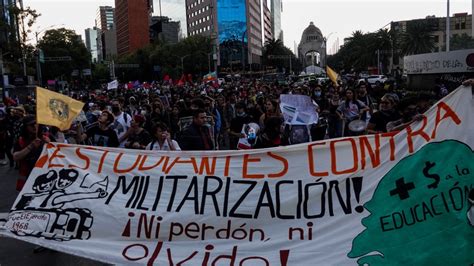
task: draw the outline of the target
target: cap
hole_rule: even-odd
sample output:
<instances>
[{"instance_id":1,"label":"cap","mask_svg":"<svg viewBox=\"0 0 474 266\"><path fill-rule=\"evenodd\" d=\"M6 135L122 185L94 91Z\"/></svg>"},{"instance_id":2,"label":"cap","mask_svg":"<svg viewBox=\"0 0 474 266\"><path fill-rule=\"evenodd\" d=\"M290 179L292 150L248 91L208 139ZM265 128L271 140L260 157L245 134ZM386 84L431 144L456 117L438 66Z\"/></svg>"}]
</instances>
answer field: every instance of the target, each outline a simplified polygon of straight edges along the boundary
<instances>
[{"instance_id":1,"label":"cap","mask_svg":"<svg viewBox=\"0 0 474 266\"><path fill-rule=\"evenodd\" d=\"M26 113L26 111L24 107L22 106L24 105L21 105L11 108L15 110L22 111L24 113Z\"/></svg>"}]
</instances>

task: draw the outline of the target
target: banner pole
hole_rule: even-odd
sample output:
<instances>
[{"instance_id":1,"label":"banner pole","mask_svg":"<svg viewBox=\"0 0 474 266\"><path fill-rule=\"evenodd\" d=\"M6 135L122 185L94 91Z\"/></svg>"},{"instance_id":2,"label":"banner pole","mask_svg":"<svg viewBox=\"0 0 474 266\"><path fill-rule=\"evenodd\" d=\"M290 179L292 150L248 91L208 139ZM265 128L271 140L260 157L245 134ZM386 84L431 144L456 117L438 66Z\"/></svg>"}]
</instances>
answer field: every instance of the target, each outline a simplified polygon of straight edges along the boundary
<instances>
[{"instance_id":1,"label":"banner pole","mask_svg":"<svg viewBox=\"0 0 474 266\"><path fill-rule=\"evenodd\" d=\"M37 85L35 89L36 103L36 110L35 114L36 130L36 137L39 138L39 132L38 115L38 87Z\"/></svg>"}]
</instances>

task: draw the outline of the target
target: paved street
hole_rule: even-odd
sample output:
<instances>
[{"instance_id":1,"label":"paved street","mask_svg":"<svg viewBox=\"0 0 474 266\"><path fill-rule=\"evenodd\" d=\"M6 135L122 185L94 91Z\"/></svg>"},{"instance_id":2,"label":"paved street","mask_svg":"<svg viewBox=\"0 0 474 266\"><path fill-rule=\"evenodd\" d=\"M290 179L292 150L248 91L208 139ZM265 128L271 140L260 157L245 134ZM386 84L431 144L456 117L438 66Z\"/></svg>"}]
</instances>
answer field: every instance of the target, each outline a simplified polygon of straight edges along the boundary
<instances>
[{"instance_id":1,"label":"paved street","mask_svg":"<svg viewBox=\"0 0 474 266\"><path fill-rule=\"evenodd\" d=\"M7 238L0 238L0 266L11 265L46 265L50 266L55 265L102 265L104 264L66 254L47 250L36 254L32 252L36 246L25 242ZM16 178L18 177L17 170L12 169L7 166L0 166L0 213L8 212L17 195L15 188Z\"/></svg>"}]
</instances>

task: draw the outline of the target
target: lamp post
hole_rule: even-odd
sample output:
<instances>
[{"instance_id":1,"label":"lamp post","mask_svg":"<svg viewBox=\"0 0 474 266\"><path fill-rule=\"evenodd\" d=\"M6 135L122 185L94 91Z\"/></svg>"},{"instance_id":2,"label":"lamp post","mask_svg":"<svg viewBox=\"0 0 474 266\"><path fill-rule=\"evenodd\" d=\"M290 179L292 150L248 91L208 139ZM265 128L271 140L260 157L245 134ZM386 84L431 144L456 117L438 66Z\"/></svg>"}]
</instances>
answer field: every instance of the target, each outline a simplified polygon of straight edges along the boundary
<instances>
[{"instance_id":1,"label":"lamp post","mask_svg":"<svg viewBox=\"0 0 474 266\"><path fill-rule=\"evenodd\" d=\"M41 59L42 50L37 47L36 48L37 51L36 60L37 80L39 86L42 86L42 78L41 63ZM38 47L39 38L38 40L39 35L47 30L60 26L64 26L64 24L59 24L61 25L52 25L48 27L43 29L40 31L36 31L35 33L36 47L37 45Z\"/></svg>"},{"instance_id":2,"label":"lamp post","mask_svg":"<svg viewBox=\"0 0 474 266\"><path fill-rule=\"evenodd\" d=\"M182 75L184 74L184 59L192 55L190 54L180 57L181 61L181 65Z\"/></svg>"},{"instance_id":3,"label":"lamp post","mask_svg":"<svg viewBox=\"0 0 474 266\"><path fill-rule=\"evenodd\" d=\"M446 26L446 51L449 52L450 50L450 2L451 1L447 0L447 9Z\"/></svg>"}]
</instances>

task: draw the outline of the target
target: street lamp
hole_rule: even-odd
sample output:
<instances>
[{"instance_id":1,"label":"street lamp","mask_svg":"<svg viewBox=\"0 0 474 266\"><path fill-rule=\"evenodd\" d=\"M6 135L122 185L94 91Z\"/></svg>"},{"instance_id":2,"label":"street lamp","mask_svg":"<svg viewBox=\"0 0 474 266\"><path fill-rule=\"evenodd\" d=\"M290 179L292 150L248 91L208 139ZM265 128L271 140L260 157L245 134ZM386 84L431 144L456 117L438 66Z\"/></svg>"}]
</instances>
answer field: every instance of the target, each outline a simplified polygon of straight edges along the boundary
<instances>
[{"instance_id":1,"label":"street lamp","mask_svg":"<svg viewBox=\"0 0 474 266\"><path fill-rule=\"evenodd\" d=\"M187 54L189 55L185 55L181 57L180 56L181 62L182 76L184 73L184 59L192 55L193 54Z\"/></svg>"},{"instance_id":2,"label":"street lamp","mask_svg":"<svg viewBox=\"0 0 474 266\"><path fill-rule=\"evenodd\" d=\"M39 86L42 86L42 80L41 63L40 58L41 54L41 50L37 47L36 48L37 52L36 60L37 76L37 78ZM47 30L60 26L64 26L64 24L59 24L61 25L52 25L41 30L42 31L37 31L35 32L36 46L37 46L39 41L38 38L39 35Z\"/></svg>"},{"instance_id":3,"label":"street lamp","mask_svg":"<svg viewBox=\"0 0 474 266\"><path fill-rule=\"evenodd\" d=\"M38 45L39 40L38 38L40 34L48 30L58 27L64 26L66 24L61 24L57 25L52 25L45 28L39 31L39 27L35 33L36 46L37 45Z\"/></svg>"}]
</instances>

